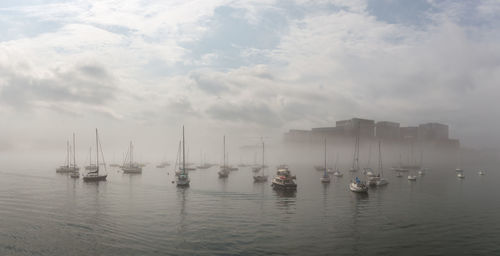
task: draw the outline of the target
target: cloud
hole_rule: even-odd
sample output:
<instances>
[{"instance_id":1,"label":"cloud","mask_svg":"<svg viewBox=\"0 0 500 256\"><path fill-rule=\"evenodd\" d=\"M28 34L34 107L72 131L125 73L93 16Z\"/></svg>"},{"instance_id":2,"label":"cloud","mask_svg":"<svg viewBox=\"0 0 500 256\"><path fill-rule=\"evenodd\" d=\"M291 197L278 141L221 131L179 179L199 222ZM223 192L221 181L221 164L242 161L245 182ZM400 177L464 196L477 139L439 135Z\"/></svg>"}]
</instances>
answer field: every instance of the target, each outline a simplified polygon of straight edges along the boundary
<instances>
[{"instance_id":1,"label":"cloud","mask_svg":"<svg viewBox=\"0 0 500 256\"><path fill-rule=\"evenodd\" d=\"M428 121L440 121L463 128L472 137L477 122L490 122L487 116L474 115L475 123L468 124L460 113L487 113L491 110L484 100L500 93L498 88L500 59L500 35L496 29L500 23L496 10L500 7L495 1L467 2L445 1L412 1L412 7L392 1L231 1L139 1L84 1L0 7L0 20L8 21L8 28L0 43L0 103L14 110L42 107L60 114L75 116L87 110L111 119L130 120L146 123L167 119L181 121L185 119L213 124L222 121L229 126L242 128L246 122L256 126L276 129L297 128L331 124L334 120L355 116L398 121L411 124Z\"/></svg>"},{"instance_id":2,"label":"cloud","mask_svg":"<svg viewBox=\"0 0 500 256\"><path fill-rule=\"evenodd\" d=\"M104 67L97 64L84 64L71 67L62 67L58 69L51 70L45 74L38 76L7 67L4 64L1 69L3 78L0 84L0 102L11 107L23 109L27 109L48 104L55 103L97 105L105 105L114 99L118 89L114 86L115 80L113 77ZM25 64L25 70L34 69Z\"/></svg>"}]
</instances>

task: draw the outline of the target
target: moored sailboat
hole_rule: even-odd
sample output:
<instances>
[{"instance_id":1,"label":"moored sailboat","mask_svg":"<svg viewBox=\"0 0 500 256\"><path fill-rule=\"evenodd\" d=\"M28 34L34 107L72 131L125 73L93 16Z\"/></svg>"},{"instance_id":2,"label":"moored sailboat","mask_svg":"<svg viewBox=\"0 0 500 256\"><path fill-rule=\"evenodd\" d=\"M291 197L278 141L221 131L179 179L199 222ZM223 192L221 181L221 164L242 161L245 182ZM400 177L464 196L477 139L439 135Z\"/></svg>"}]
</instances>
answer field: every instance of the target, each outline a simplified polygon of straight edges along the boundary
<instances>
[{"instance_id":1,"label":"moored sailboat","mask_svg":"<svg viewBox=\"0 0 500 256\"><path fill-rule=\"evenodd\" d=\"M325 137L324 144L324 166L323 171L324 171L323 175L320 179L321 182L324 183L330 183L331 180L329 175L327 171L326 156L326 139Z\"/></svg>"},{"instance_id":2,"label":"moored sailboat","mask_svg":"<svg viewBox=\"0 0 500 256\"><path fill-rule=\"evenodd\" d=\"M185 140L184 131L184 127L183 125L182 134L182 167L178 176L177 174L177 182L176 182L178 187L186 187L190 185L190 181L187 170L186 171L185 154Z\"/></svg>"},{"instance_id":3,"label":"moored sailboat","mask_svg":"<svg viewBox=\"0 0 500 256\"><path fill-rule=\"evenodd\" d=\"M98 131L96 128L96 170L89 171L87 174L83 176L83 181L87 182L98 181L102 181L106 180L107 176L107 174L100 174L99 172L100 168L99 159L99 144L100 146L99 140Z\"/></svg>"},{"instance_id":4,"label":"moored sailboat","mask_svg":"<svg viewBox=\"0 0 500 256\"><path fill-rule=\"evenodd\" d=\"M264 147L265 149L264 141L262 141L262 162L261 171L262 171L261 175L257 175L253 176L254 182L266 182L268 180L268 176L264 174L265 167L264 162Z\"/></svg>"},{"instance_id":5,"label":"moored sailboat","mask_svg":"<svg viewBox=\"0 0 500 256\"><path fill-rule=\"evenodd\" d=\"M138 164L133 161L133 150L134 148L131 140L130 142L128 154L128 163L124 163L121 167L123 173L128 173L135 174L142 173L142 167Z\"/></svg>"},{"instance_id":6,"label":"moored sailboat","mask_svg":"<svg viewBox=\"0 0 500 256\"><path fill-rule=\"evenodd\" d=\"M223 164L220 168L219 173L218 171L219 178L227 178L229 174L230 171L226 163L226 159L225 144L225 134L223 137Z\"/></svg>"}]
</instances>

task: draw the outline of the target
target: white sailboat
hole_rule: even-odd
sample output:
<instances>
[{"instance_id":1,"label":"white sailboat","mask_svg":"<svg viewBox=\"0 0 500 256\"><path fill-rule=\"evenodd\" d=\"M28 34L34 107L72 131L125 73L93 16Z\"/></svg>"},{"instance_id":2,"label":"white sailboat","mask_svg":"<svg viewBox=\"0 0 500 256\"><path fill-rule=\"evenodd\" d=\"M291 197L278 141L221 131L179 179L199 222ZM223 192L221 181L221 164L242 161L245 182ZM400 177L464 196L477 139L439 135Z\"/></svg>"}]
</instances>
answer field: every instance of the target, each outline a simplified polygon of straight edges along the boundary
<instances>
[{"instance_id":1,"label":"white sailboat","mask_svg":"<svg viewBox=\"0 0 500 256\"><path fill-rule=\"evenodd\" d=\"M335 164L334 169L335 171L333 172L333 176L338 177L343 177L343 173L340 172L338 166L338 160L339 156L338 152L337 152Z\"/></svg>"},{"instance_id":2,"label":"white sailboat","mask_svg":"<svg viewBox=\"0 0 500 256\"><path fill-rule=\"evenodd\" d=\"M90 149L92 149L90 146L89 151L89 165L87 166L85 166L85 170L90 171L94 171L98 168L97 167L96 165L92 163L92 150Z\"/></svg>"},{"instance_id":3,"label":"white sailboat","mask_svg":"<svg viewBox=\"0 0 500 256\"><path fill-rule=\"evenodd\" d=\"M223 137L223 164L220 168L219 173L218 171L219 178L227 178L229 174L230 171L226 163L226 159L225 144L225 134Z\"/></svg>"},{"instance_id":4,"label":"white sailboat","mask_svg":"<svg viewBox=\"0 0 500 256\"><path fill-rule=\"evenodd\" d=\"M79 169L80 169L76 164L76 150L75 135L73 132L73 159L72 170L71 175L70 173L71 178L79 178L80 176Z\"/></svg>"},{"instance_id":5,"label":"white sailboat","mask_svg":"<svg viewBox=\"0 0 500 256\"><path fill-rule=\"evenodd\" d=\"M254 182L266 182L268 180L268 176L264 174L265 167L264 160L265 159L264 156L265 148L264 141L262 141L262 165L260 169L261 169L261 175L257 175L253 176Z\"/></svg>"},{"instance_id":6,"label":"white sailboat","mask_svg":"<svg viewBox=\"0 0 500 256\"><path fill-rule=\"evenodd\" d=\"M182 167L178 176L177 174L177 186L180 187L186 187L190 185L190 181L187 170L186 170L185 151L185 142L184 131L184 127L183 125L182 134Z\"/></svg>"},{"instance_id":7,"label":"white sailboat","mask_svg":"<svg viewBox=\"0 0 500 256\"><path fill-rule=\"evenodd\" d=\"M323 167L324 172L322 177L320 179L321 182L324 183L330 183L331 180L329 175L327 171L326 158L326 139L325 137L324 144L324 169Z\"/></svg>"},{"instance_id":8,"label":"white sailboat","mask_svg":"<svg viewBox=\"0 0 500 256\"><path fill-rule=\"evenodd\" d=\"M417 176L410 173L408 176L408 180L411 181L416 181L417 177Z\"/></svg>"},{"instance_id":9,"label":"white sailboat","mask_svg":"<svg viewBox=\"0 0 500 256\"><path fill-rule=\"evenodd\" d=\"M100 167L99 160L99 144L100 146L99 140L98 131L96 128L96 170L89 171L86 175L83 176L83 181L87 182L98 181L102 181L106 180L107 176L107 174L100 174L99 171ZM105 164L104 167L106 166Z\"/></svg>"},{"instance_id":10,"label":"white sailboat","mask_svg":"<svg viewBox=\"0 0 500 256\"><path fill-rule=\"evenodd\" d=\"M133 157L133 152L134 148L131 140L130 143L129 148L128 153L129 151L128 158L128 164L126 161L121 167L123 173L131 173L135 174L142 173L142 167L141 167L136 163L134 162Z\"/></svg>"},{"instance_id":11,"label":"white sailboat","mask_svg":"<svg viewBox=\"0 0 500 256\"><path fill-rule=\"evenodd\" d=\"M422 176L425 175L426 171L427 171L427 169L423 167L423 151L421 148L420 155L420 168L418 172L418 175Z\"/></svg>"},{"instance_id":12,"label":"white sailboat","mask_svg":"<svg viewBox=\"0 0 500 256\"><path fill-rule=\"evenodd\" d=\"M460 149L458 149L457 152L457 168L455 170L457 173L462 172L464 171L461 168L461 156Z\"/></svg>"},{"instance_id":13,"label":"white sailboat","mask_svg":"<svg viewBox=\"0 0 500 256\"><path fill-rule=\"evenodd\" d=\"M378 173L377 175L373 175L369 177L369 185L376 186L383 186L388 184L388 182L383 176L382 156L381 151L381 141L379 141L378 148L379 152L378 167Z\"/></svg>"}]
</instances>

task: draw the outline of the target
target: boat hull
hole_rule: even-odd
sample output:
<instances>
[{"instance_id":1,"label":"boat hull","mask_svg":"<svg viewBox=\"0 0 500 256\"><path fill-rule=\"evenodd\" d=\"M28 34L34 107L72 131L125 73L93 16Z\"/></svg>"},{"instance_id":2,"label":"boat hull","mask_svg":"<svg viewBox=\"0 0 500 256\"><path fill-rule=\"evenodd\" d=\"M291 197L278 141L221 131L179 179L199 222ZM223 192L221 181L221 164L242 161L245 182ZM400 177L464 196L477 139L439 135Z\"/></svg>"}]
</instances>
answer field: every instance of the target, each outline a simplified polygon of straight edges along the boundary
<instances>
[{"instance_id":1,"label":"boat hull","mask_svg":"<svg viewBox=\"0 0 500 256\"><path fill-rule=\"evenodd\" d=\"M123 173L127 173L136 174L142 173L142 168L122 168Z\"/></svg>"},{"instance_id":2,"label":"boat hull","mask_svg":"<svg viewBox=\"0 0 500 256\"><path fill-rule=\"evenodd\" d=\"M297 184L283 184L277 183L273 181L272 186L274 189L287 190L296 190L297 188Z\"/></svg>"},{"instance_id":3,"label":"boat hull","mask_svg":"<svg viewBox=\"0 0 500 256\"><path fill-rule=\"evenodd\" d=\"M364 186L361 186L354 183L350 183L349 188L352 192L359 193L367 193L368 191L368 187Z\"/></svg>"},{"instance_id":4,"label":"boat hull","mask_svg":"<svg viewBox=\"0 0 500 256\"><path fill-rule=\"evenodd\" d=\"M253 179L254 177L254 182L267 182L268 178L268 176L254 176Z\"/></svg>"},{"instance_id":5,"label":"boat hull","mask_svg":"<svg viewBox=\"0 0 500 256\"><path fill-rule=\"evenodd\" d=\"M85 176L83 177L83 181L88 182L102 181L106 180L107 176L108 175L98 175L96 176Z\"/></svg>"}]
</instances>

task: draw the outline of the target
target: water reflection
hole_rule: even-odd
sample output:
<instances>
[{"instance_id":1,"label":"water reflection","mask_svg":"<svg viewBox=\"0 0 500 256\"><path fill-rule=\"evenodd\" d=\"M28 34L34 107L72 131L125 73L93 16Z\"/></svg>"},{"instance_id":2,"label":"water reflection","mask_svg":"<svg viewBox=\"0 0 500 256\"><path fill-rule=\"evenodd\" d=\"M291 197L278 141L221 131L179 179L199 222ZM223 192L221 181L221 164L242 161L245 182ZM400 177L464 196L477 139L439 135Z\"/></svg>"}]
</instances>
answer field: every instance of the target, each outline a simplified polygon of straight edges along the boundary
<instances>
[{"instance_id":1,"label":"water reflection","mask_svg":"<svg viewBox=\"0 0 500 256\"><path fill-rule=\"evenodd\" d=\"M186 195L189 188L185 187L178 187L177 190L177 197L178 201L180 204L179 222L177 226L177 231L180 233L184 233L186 230L187 224L186 219L187 215L186 206Z\"/></svg>"}]
</instances>

